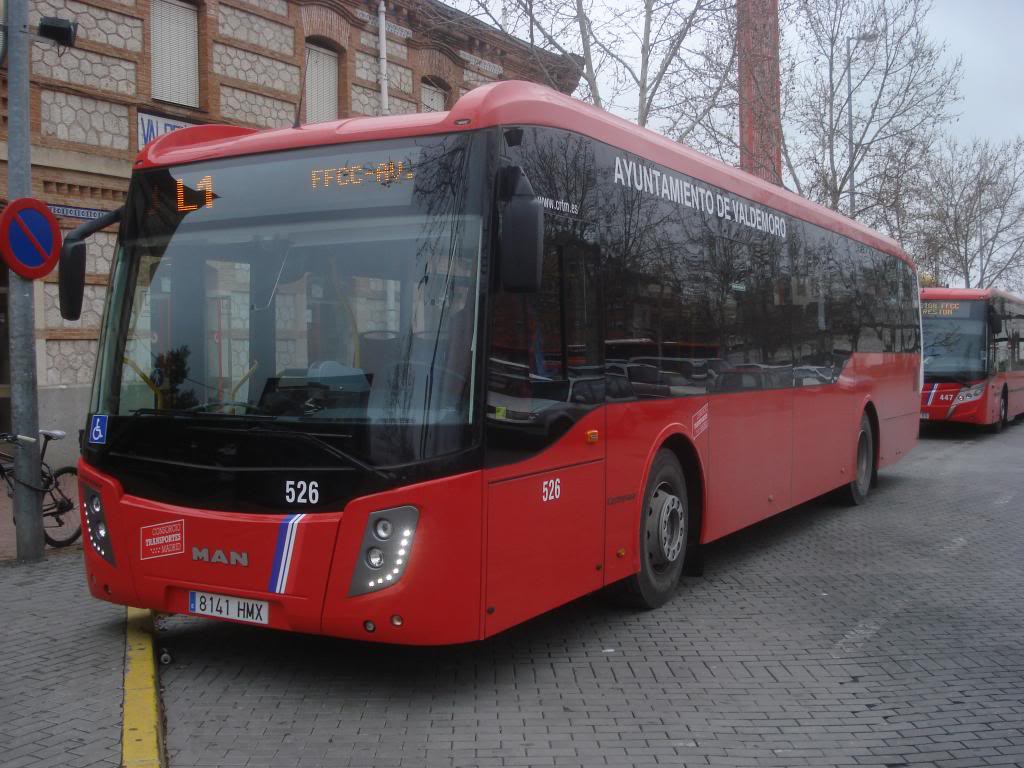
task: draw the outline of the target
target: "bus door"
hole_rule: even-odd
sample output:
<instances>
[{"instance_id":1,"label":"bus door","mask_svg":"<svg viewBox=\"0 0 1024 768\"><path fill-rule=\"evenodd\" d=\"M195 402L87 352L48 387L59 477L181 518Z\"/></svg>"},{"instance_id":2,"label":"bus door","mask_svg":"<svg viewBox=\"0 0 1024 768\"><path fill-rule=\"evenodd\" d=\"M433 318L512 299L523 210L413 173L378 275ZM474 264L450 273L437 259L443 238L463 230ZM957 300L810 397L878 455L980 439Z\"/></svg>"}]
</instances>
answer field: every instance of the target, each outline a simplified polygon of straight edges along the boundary
<instances>
[{"instance_id":1,"label":"bus door","mask_svg":"<svg viewBox=\"0 0 1024 768\"><path fill-rule=\"evenodd\" d=\"M547 213L542 291L534 294L495 294L488 357L486 420L486 524L485 635L490 635L602 586L604 535L605 411L600 406L605 402L595 273L598 253L589 243L586 223L563 218Z\"/></svg>"},{"instance_id":2,"label":"bus door","mask_svg":"<svg viewBox=\"0 0 1024 768\"><path fill-rule=\"evenodd\" d=\"M1008 391L1009 395L1008 410L1008 418L1013 418L1017 415L1024 414L1024 304L1007 300L1004 324L1004 334L1007 338L1008 352Z\"/></svg>"}]
</instances>

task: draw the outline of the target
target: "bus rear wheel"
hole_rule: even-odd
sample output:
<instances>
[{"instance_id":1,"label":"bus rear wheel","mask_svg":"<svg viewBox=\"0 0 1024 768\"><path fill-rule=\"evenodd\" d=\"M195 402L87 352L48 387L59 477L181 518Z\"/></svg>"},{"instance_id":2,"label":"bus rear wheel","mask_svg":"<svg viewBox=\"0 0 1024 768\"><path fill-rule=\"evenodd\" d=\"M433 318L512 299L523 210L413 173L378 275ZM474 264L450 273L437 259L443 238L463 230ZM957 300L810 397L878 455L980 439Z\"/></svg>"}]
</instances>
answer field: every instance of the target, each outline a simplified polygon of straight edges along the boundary
<instances>
[{"instance_id":1,"label":"bus rear wheel","mask_svg":"<svg viewBox=\"0 0 1024 768\"><path fill-rule=\"evenodd\" d=\"M619 595L625 604L642 609L652 609L663 605L675 592L690 548L691 518L685 476L674 453L664 448L656 456L652 465L645 492L639 527L639 549L641 560L639 572L621 583Z\"/></svg>"},{"instance_id":2,"label":"bus rear wheel","mask_svg":"<svg viewBox=\"0 0 1024 768\"><path fill-rule=\"evenodd\" d=\"M873 431L868 417L865 412L861 418L857 435L854 477L844 489L846 500L852 505L860 505L865 501L871 488L875 464Z\"/></svg>"}]
</instances>

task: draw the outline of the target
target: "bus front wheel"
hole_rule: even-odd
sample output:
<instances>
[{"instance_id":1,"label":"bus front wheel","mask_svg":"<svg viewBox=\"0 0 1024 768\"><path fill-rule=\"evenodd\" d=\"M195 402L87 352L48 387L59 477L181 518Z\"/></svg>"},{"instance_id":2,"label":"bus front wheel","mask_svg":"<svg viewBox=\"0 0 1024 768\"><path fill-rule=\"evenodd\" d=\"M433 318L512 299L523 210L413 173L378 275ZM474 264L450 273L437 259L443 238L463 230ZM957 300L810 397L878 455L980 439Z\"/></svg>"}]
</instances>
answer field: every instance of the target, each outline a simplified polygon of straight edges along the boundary
<instances>
[{"instance_id":1,"label":"bus front wheel","mask_svg":"<svg viewBox=\"0 0 1024 768\"><path fill-rule=\"evenodd\" d=\"M989 431L994 434L998 434L1004 429L1008 422L1008 396L1005 390L1001 394L999 410L997 421L989 426Z\"/></svg>"},{"instance_id":2,"label":"bus front wheel","mask_svg":"<svg viewBox=\"0 0 1024 768\"><path fill-rule=\"evenodd\" d=\"M857 435L856 447L855 472L854 477L844 490L847 501L854 506L864 503L871 488L875 462L873 433L870 421L865 412L861 418Z\"/></svg>"},{"instance_id":3,"label":"bus front wheel","mask_svg":"<svg viewBox=\"0 0 1024 768\"><path fill-rule=\"evenodd\" d=\"M685 476L676 457L670 450L662 449L655 457L646 487L639 527L639 549L641 560L640 571L622 582L619 594L623 602L633 607L648 609L659 607L672 597L679 582L690 545L691 521Z\"/></svg>"}]
</instances>

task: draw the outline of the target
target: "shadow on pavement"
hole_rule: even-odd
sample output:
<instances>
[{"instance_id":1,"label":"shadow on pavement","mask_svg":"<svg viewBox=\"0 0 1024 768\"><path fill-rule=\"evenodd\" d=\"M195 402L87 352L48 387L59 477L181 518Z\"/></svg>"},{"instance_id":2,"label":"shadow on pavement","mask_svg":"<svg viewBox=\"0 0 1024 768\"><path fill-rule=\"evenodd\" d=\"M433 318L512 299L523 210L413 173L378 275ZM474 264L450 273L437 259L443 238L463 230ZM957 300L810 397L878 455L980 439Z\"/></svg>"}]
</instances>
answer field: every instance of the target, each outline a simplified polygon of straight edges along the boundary
<instances>
[{"instance_id":1,"label":"shadow on pavement","mask_svg":"<svg viewBox=\"0 0 1024 768\"><path fill-rule=\"evenodd\" d=\"M966 441L990 438L998 436L988 431L986 426L949 422L921 422L919 436L921 440L935 441L961 440ZM1008 423L1006 430L1021 429L1024 425L1024 419L1019 419Z\"/></svg>"}]
</instances>

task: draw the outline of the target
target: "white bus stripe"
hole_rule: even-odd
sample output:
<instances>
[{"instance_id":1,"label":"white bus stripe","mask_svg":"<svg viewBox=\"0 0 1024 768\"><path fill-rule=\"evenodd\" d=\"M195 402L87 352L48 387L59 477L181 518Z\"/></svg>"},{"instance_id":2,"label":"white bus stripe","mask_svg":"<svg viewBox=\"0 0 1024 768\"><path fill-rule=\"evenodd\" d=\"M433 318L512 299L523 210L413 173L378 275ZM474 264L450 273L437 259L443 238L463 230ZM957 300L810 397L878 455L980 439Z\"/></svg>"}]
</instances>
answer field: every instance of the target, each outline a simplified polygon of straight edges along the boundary
<instances>
[{"instance_id":1,"label":"white bus stripe","mask_svg":"<svg viewBox=\"0 0 1024 768\"><path fill-rule=\"evenodd\" d=\"M284 541L282 548L280 562L278 567L274 589L275 593L281 593L281 586L282 576L287 558L291 534L291 525L293 518L288 518L284 525L285 530Z\"/></svg>"},{"instance_id":2,"label":"white bus stripe","mask_svg":"<svg viewBox=\"0 0 1024 768\"><path fill-rule=\"evenodd\" d=\"M286 569L293 538L293 530L294 516L286 524L285 540L275 592L279 593L283 592L283 584L285 580Z\"/></svg>"},{"instance_id":3,"label":"white bus stripe","mask_svg":"<svg viewBox=\"0 0 1024 768\"><path fill-rule=\"evenodd\" d=\"M289 524L288 534L286 544L282 567L279 587L277 591L280 593L284 593L286 589L297 533L297 528L299 523L305 515L301 514L295 517Z\"/></svg>"}]
</instances>

